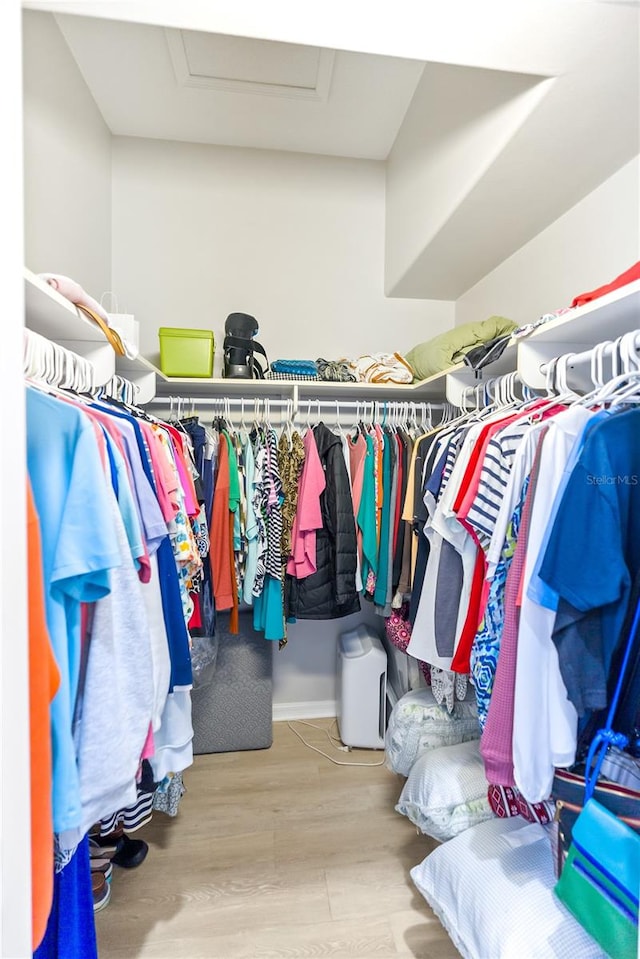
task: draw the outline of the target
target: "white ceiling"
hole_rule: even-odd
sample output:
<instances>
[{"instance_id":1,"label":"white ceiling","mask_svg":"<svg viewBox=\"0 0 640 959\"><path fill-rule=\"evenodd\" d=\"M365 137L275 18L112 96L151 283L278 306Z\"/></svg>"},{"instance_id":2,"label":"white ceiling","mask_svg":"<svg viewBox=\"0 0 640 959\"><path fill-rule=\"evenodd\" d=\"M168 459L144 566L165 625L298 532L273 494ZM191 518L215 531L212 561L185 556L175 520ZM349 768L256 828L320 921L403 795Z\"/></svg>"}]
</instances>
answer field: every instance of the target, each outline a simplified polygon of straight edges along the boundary
<instances>
[{"instance_id":1,"label":"white ceiling","mask_svg":"<svg viewBox=\"0 0 640 959\"><path fill-rule=\"evenodd\" d=\"M82 17L59 15L56 20L112 134L226 145L281 150L381 160L387 158L425 65L415 61L275 42Z\"/></svg>"}]
</instances>

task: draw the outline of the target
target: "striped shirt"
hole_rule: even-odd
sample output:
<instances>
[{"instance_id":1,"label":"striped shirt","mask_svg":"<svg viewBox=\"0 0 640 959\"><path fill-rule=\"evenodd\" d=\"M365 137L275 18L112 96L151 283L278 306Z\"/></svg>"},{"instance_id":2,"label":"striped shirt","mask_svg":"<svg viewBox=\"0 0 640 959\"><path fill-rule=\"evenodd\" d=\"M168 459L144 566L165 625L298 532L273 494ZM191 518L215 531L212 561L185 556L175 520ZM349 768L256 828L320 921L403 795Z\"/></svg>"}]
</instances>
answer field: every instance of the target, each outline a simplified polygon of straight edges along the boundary
<instances>
[{"instance_id":1,"label":"striped shirt","mask_svg":"<svg viewBox=\"0 0 640 959\"><path fill-rule=\"evenodd\" d=\"M465 521L474 529L482 550L487 553L502 501L506 493L509 477L517 451L525 434L531 425L526 416L521 420L511 424L492 438L488 444L480 474L477 492Z\"/></svg>"}]
</instances>

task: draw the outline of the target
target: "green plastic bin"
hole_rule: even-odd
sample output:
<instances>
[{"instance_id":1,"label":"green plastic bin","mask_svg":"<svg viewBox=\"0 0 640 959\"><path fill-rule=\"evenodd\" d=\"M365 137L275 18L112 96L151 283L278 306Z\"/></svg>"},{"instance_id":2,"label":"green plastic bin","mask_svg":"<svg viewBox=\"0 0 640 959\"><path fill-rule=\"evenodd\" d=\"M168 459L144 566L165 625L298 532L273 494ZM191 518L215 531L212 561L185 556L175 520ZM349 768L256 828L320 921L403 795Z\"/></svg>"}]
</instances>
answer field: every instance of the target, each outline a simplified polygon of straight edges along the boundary
<instances>
[{"instance_id":1,"label":"green plastic bin","mask_svg":"<svg viewBox=\"0 0 640 959\"><path fill-rule=\"evenodd\" d=\"M160 369L166 376L175 377L212 377L214 353L214 334L212 330L173 328L161 327L159 331L160 351Z\"/></svg>"}]
</instances>

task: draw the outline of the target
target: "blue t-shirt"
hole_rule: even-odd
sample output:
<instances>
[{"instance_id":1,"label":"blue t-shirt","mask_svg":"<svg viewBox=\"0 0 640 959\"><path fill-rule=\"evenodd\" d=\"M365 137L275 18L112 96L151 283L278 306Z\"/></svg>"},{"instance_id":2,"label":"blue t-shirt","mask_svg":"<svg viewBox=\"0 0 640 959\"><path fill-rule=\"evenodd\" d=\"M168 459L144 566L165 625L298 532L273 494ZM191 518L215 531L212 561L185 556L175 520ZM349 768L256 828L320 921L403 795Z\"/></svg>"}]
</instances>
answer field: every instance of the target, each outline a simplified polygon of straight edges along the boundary
<instances>
[{"instance_id":1,"label":"blue t-shirt","mask_svg":"<svg viewBox=\"0 0 640 959\"><path fill-rule=\"evenodd\" d=\"M97 601L110 592L109 570L120 565L121 560L115 535L109 520L109 478L104 471L93 426L78 408L30 388L27 392L27 464L41 531L46 620L61 679L59 689L51 705L53 780L53 820L55 833L74 828L80 824L81 811L75 749L72 736L72 721L77 690L81 656L80 603Z\"/></svg>"},{"instance_id":2,"label":"blue t-shirt","mask_svg":"<svg viewBox=\"0 0 640 959\"><path fill-rule=\"evenodd\" d=\"M115 471L115 484L112 477L112 484L124 525L129 546L136 570L140 568L140 560L145 554L145 548L141 526L125 460L111 436L104 429L104 434L113 474Z\"/></svg>"},{"instance_id":3,"label":"blue t-shirt","mask_svg":"<svg viewBox=\"0 0 640 959\"><path fill-rule=\"evenodd\" d=\"M591 611L600 610L601 646L605 676L609 671L612 653L618 642L629 598L631 582L640 570L640 410L635 409L607 416L588 430L577 462L567 484L540 568L540 578L573 608L572 615L576 624Z\"/></svg>"},{"instance_id":4,"label":"blue t-shirt","mask_svg":"<svg viewBox=\"0 0 640 959\"><path fill-rule=\"evenodd\" d=\"M583 447L586 436L595 423L610 414L602 410L593 414L591 419L587 421L581 433L577 438L572 448L555 496L547 526L534 567L527 592L530 599L542 606L552 610L558 610L558 595L546 585L540 577L539 573L549 540L564 494L565 490Z\"/></svg>"},{"instance_id":5,"label":"blue t-shirt","mask_svg":"<svg viewBox=\"0 0 640 959\"><path fill-rule=\"evenodd\" d=\"M165 625L169 647L171 666L170 692L176 687L188 688L192 686L192 671L188 631L184 619L177 569L172 547L168 535L160 541L157 549L158 571ZM144 472L155 494L155 484L149 456L143 434L134 418L128 414L120 413L114 410L112 415L125 420L133 426Z\"/></svg>"}]
</instances>

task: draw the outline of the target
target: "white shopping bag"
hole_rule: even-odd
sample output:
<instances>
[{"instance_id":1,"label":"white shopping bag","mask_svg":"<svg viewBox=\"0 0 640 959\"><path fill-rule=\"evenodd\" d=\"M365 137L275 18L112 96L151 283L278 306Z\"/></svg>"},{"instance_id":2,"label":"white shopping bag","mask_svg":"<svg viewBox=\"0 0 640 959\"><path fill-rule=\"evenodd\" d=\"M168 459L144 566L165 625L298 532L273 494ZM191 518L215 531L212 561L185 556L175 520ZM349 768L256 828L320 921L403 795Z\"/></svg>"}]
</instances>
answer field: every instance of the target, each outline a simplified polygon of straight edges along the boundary
<instances>
[{"instance_id":1,"label":"white shopping bag","mask_svg":"<svg viewBox=\"0 0 640 959\"><path fill-rule=\"evenodd\" d=\"M117 297L111 291L107 291L102 296L100 303L109 314L110 324L120 335L127 350L127 354L131 353L133 358L138 355L139 349L139 322L135 320L134 315L124 312L119 312ZM109 303L104 302L108 297ZM111 305L113 309L109 308Z\"/></svg>"}]
</instances>

